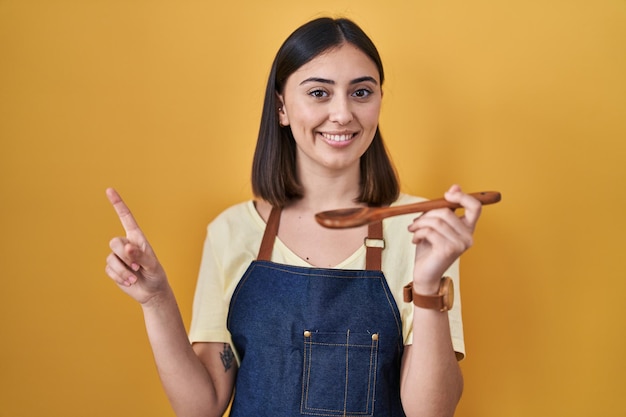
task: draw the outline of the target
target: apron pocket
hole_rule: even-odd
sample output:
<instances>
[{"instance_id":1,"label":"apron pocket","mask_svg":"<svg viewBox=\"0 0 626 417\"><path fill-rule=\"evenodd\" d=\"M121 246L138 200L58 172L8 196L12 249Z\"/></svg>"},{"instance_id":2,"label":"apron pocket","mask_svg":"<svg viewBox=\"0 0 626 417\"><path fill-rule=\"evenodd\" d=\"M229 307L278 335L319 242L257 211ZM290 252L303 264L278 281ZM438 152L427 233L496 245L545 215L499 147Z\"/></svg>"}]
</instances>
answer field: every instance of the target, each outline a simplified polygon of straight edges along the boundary
<instances>
[{"instance_id":1,"label":"apron pocket","mask_svg":"<svg viewBox=\"0 0 626 417\"><path fill-rule=\"evenodd\" d=\"M302 386L301 413L321 416L373 416L378 352L378 332L327 332L308 330L304 332L304 356Z\"/></svg>"}]
</instances>

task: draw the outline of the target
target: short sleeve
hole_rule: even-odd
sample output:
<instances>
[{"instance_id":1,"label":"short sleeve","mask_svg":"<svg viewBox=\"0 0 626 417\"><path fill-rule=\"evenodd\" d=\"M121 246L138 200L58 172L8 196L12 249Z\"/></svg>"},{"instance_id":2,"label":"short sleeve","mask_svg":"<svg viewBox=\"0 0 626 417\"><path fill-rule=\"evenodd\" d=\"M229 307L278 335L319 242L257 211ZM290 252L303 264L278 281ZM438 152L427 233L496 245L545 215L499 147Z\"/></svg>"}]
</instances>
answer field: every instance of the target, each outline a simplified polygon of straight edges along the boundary
<instances>
[{"instance_id":1,"label":"short sleeve","mask_svg":"<svg viewBox=\"0 0 626 417\"><path fill-rule=\"evenodd\" d=\"M228 302L225 298L225 279L222 268L214 253L210 230L205 239L200 267L194 298L192 320L189 335L190 342L221 342L230 343L230 336L226 328L226 322L228 310Z\"/></svg>"},{"instance_id":2,"label":"short sleeve","mask_svg":"<svg viewBox=\"0 0 626 417\"><path fill-rule=\"evenodd\" d=\"M256 212L253 202L249 201L234 206L224 211L209 224L204 244L194 298L189 338L190 342L218 342L231 343L231 338L227 326L227 319L230 301L233 293L240 279L256 256L265 224Z\"/></svg>"}]
</instances>

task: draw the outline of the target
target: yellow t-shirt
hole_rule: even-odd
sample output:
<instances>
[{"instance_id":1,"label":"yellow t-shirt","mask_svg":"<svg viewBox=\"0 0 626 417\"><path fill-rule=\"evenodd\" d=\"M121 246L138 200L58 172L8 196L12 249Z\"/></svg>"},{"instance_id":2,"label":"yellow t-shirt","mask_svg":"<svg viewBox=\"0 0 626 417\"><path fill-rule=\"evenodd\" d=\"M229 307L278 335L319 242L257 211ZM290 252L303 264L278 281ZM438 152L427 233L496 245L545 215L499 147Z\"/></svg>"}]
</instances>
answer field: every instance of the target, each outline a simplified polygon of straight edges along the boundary
<instances>
[{"instance_id":1,"label":"yellow t-shirt","mask_svg":"<svg viewBox=\"0 0 626 417\"><path fill-rule=\"evenodd\" d=\"M192 321L189 336L191 342L222 342L233 344L226 325L230 299L239 281L252 261L256 259L266 224L256 210L253 201L247 201L228 208L212 221L208 227L194 300ZM401 315L403 330L404 345L412 344L413 304L403 302L403 286L412 280L415 249L411 240L413 235L406 230L408 226L417 215L411 214L383 219L383 234L385 241L385 248L382 255L382 269ZM463 357L465 353L461 312L458 260L445 273L453 279L455 287L454 307L448 312L454 350ZM271 259L273 262L295 266L310 267L308 263L295 254L276 237ZM334 268L341 269L365 269L365 261L366 249L364 245ZM408 204L425 199L402 194L392 205Z\"/></svg>"}]
</instances>

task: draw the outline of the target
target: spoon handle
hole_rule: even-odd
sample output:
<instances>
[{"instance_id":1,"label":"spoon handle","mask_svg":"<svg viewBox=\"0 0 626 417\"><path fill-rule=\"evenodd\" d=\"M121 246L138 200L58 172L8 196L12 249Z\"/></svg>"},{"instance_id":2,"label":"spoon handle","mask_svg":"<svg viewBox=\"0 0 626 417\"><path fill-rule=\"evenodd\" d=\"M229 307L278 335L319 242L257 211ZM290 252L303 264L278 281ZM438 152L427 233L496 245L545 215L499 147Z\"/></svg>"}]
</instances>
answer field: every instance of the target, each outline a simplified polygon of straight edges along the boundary
<instances>
[{"instance_id":1,"label":"spoon handle","mask_svg":"<svg viewBox=\"0 0 626 417\"><path fill-rule=\"evenodd\" d=\"M425 212L430 210L442 208L457 209L463 207L459 204L450 202L442 198L421 202L397 206L375 208L371 213L372 219L368 222L377 221L389 217L399 215L413 213ZM470 195L480 201L482 205L497 203L501 200L501 196L500 192L488 191L484 192L470 193Z\"/></svg>"}]
</instances>

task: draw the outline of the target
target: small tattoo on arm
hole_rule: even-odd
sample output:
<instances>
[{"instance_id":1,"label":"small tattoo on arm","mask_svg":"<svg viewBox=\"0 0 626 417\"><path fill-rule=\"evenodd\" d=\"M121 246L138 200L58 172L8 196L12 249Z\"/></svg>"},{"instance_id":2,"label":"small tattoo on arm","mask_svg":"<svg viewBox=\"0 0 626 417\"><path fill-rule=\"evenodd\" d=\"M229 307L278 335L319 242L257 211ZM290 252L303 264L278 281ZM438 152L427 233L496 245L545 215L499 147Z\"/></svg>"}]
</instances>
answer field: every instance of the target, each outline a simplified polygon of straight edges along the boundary
<instances>
[{"instance_id":1,"label":"small tattoo on arm","mask_svg":"<svg viewBox=\"0 0 626 417\"><path fill-rule=\"evenodd\" d=\"M222 362L226 372L227 371L232 367L232 366L234 358L234 354L229 344L228 343L224 343L224 347L223 352L220 352L220 357Z\"/></svg>"}]
</instances>

